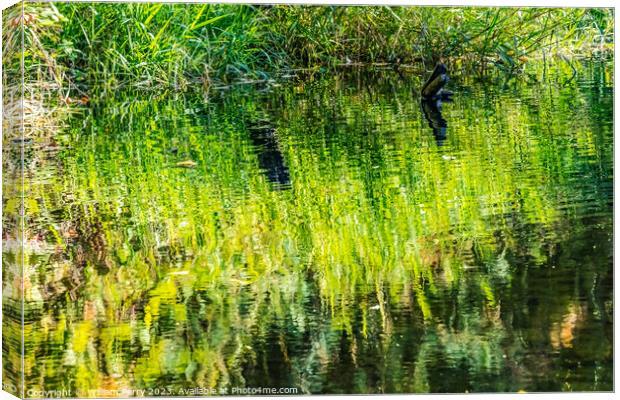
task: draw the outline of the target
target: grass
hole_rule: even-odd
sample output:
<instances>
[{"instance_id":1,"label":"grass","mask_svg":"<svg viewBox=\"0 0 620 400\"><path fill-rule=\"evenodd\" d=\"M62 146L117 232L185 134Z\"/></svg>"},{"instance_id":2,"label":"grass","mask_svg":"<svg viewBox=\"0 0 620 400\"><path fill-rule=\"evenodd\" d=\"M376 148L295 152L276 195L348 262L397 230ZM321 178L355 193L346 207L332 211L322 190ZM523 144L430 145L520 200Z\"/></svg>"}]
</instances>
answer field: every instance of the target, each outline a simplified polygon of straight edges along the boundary
<instances>
[{"instance_id":1,"label":"grass","mask_svg":"<svg viewBox=\"0 0 620 400\"><path fill-rule=\"evenodd\" d=\"M24 22L26 47L33 50L26 54L26 73L30 80L43 80L70 87L75 97L98 88L132 87L140 89L165 88L182 89L201 81L207 85L213 81L228 82L241 79L267 79L292 69L332 70L342 64L386 63L395 66L419 65L429 69L439 60L449 60L453 66L464 65L482 76L492 65L508 72L518 72L531 57L571 59L576 56L611 51L613 44L613 13L611 9L480 8L411 7L259 6L222 4L183 4L27 3L24 21L16 20L18 7L5 14L5 42L11 45L16 39L16 26Z\"/></svg>"}]
</instances>

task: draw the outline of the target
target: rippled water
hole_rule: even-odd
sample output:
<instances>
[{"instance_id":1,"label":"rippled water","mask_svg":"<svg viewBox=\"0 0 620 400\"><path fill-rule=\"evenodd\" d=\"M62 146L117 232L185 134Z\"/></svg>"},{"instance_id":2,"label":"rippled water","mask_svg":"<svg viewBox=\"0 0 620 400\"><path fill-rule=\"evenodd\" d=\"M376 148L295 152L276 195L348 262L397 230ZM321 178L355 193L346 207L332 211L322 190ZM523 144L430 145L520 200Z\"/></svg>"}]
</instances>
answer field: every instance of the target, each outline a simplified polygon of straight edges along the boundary
<instances>
[{"instance_id":1,"label":"rippled water","mask_svg":"<svg viewBox=\"0 0 620 400\"><path fill-rule=\"evenodd\" d=\"M54 142L35 142L27 156L27 177L31 179L26 279L26 378L33 397L45 390L66 390L75 395L128 394L127 389L146 389L145 395L182 395L197 387L231 393L246 388L293 388L299 393L364 393L612 390L612 246L613 92L612 63L594 62L580 64L575 77L569 67L532 71L530 78L493 78L480 82L456 73L450 84L455 99L439 108L419 103L419 79L380 69L351 70L334 77L296 79L282 85L247 85L211 92L210 97L170 95L153 98L130 97L99 102L73 116ZM9 252L3 258L9 275L14 255Z\"/></svg>"}]
</instances>

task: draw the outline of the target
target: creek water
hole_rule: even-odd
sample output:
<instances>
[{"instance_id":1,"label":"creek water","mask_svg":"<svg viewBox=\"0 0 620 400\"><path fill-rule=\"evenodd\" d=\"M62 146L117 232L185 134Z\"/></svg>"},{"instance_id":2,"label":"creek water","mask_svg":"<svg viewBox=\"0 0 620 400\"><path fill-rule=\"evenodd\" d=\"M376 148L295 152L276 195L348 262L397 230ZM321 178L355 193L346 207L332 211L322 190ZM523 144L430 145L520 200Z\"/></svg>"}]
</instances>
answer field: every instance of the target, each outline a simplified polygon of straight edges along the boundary
<instances>
[{"instance_id":1,"label":"creek water","mask_svg":"<svg viewBox=\"0 0 620 400\"><path fill-rule=\"evenodd\" d=\"M204 95L115 96L81 108L54 137L54 143L34 141L26 155L27 213L25 287L25 375L31 395L57 389L84 396L129 394L131 389L144 389L147 396L217 393L270 393L264 387L284 393L367 393L612 390L613 63L593 60L576 64L576 75L568 65L535 69L517 79L500 76L479 81L455 73L449 85L454 100L440 105L419 103L420 77L402 77L390 70L353 68L336 75L291 80L280 84L238 85ZM4 253L5 275L15 266L15 254ZM15 372L6 360L5 373Z\"/></svg>"}]
</instances>

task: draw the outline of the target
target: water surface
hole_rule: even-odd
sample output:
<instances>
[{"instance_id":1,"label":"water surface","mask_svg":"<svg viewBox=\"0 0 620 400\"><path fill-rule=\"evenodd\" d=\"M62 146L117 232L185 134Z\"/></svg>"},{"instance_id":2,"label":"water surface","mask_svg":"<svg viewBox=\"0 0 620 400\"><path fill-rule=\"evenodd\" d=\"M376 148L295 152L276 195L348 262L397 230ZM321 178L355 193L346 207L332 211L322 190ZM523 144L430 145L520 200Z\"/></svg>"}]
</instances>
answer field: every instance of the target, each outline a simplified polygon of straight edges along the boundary
<instances>
[{"instance_id":1,"label":"water surface","mask_svg":"<svg viewBox=\"0 0 620 400\"><path fill-rule=\"evenodd\" d=\"M189 391L198 388L230 393L241 388L293 388L299 393L363 393L612 390L612 258L613 82L610 62L589 62L579 65L575 78L570 68L533 69L528 78L491 77L483 82L456 73L450 84L455 100L436 109L420 105L418 77L400 77L391 70L353 69L332 77L298 79L279 85L244 85L203 95L129 96L98 101L71 118L52 144L40 141L27 159L29 185L26 284L26 378L33 397L45 390L65 390L76 395L127 394L126 389L147 389L146 395L205 394ZM7 253L4 269L10 268L12 256Z\"/></svg>"}]
</instances>

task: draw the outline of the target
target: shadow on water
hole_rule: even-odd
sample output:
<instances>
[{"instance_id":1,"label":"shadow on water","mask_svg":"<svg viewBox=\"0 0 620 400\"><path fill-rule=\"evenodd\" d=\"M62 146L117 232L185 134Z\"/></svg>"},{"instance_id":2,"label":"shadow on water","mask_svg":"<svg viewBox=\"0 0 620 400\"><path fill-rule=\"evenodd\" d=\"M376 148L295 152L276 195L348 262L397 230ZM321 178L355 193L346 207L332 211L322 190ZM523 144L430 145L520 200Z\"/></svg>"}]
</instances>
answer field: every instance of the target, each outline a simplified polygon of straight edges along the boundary
<instances>
[{"instance_id":1,"label":"shadow on water","mask_svg":"<svg viewBox=\"0 0 620 400\"><path fill-rule=\"evenodd\" d=\"M270 125L268 121L254 121L247 126L250 133L250 138L257 155L260 168L265 174L268 179L274 186L274 188L280 190L289 189L291 186L289 170L285 163L284 157L279 147L276 129Z\"/></svg>"}]
</instances>

